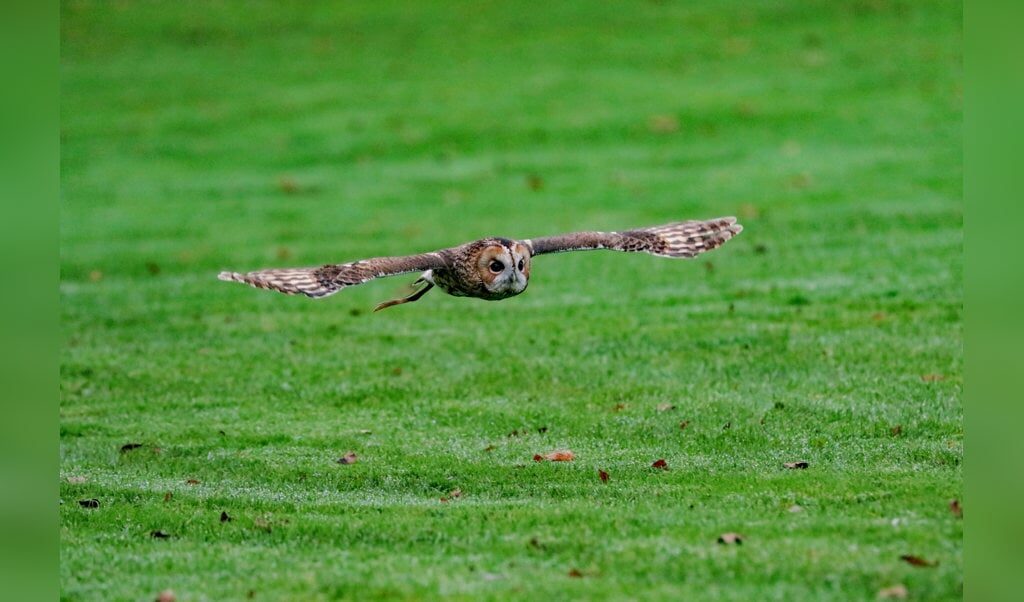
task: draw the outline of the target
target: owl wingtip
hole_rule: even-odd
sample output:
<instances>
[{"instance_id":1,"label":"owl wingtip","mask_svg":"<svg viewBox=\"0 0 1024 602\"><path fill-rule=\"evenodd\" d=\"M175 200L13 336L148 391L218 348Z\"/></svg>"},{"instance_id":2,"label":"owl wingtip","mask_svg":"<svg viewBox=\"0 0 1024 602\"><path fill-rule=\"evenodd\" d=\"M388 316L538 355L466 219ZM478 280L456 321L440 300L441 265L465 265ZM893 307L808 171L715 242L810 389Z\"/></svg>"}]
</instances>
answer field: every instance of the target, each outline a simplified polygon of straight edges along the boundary
<instances>
[{"instance_id":1,"label":"owl wingtip","mask_svg":"<svg viewBox=\"0 0 1024 602\"><path fill-rule=\"evenodd\" d=\"M223 271L218 274L218 279L222 281L238 281L241 275L235 272Z\"/></svg>"}]
</instances>

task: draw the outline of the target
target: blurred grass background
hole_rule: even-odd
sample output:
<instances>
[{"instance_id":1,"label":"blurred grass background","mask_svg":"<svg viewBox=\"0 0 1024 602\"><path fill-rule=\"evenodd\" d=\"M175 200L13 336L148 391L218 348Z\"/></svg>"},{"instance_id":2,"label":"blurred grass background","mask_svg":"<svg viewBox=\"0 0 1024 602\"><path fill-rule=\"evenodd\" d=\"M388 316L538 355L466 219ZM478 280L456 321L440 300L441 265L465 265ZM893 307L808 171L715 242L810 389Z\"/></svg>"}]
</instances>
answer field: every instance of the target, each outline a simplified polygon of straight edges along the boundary
<instances>
[{"instance_id":1,"label":"blurred grass background","mask_svg":"<svg viewBox=\"0 0 1024 602\"><path fill-rule=\"evenodd\" d=\"M65 599L142 599L173 586L183 599L242 599L250 590L269 599L697 596L709 599L860 599L900 581L919 599L958 598L961 585L960 529L945 504L961 494L962 267L960 3L862 1L853 2L377 3L118 3L66 2L61 4L61 406L62 592ZM489 235L525 237L585 229L616 229L734 213L747 226L740 238L696 263L607 253L559 255L537 261L528 293L498 304L430 295L415 304L368 316L372 304L401 293L410 276L372 283L316 303L216 282L216 271L333 262L434 249ZM568 470L551 472L529 458L559 446L571 446L580 458ZM757 540L734 554L716 549L719 532L751 530ZM433 508L455 486L467 492L456 514ZM903 552L942 560L936 568L917 568L898 561ZM663 456L675 469L652 482L648 465ZM330 465L350 448L367 459L350 468ZM782 461L810 460L811 471L779 474ZM796 502L811 509L796 527L783 510ZM598 490L597 467L613 473L609 486ZM92 496L103 502L98 512L76 503ZM127 455L117 450L130 441L146 446ZM174 535L166 542L148 536L161 528ZM240 520L219 525L220 510Z\"/></svg>"}]
</instances>

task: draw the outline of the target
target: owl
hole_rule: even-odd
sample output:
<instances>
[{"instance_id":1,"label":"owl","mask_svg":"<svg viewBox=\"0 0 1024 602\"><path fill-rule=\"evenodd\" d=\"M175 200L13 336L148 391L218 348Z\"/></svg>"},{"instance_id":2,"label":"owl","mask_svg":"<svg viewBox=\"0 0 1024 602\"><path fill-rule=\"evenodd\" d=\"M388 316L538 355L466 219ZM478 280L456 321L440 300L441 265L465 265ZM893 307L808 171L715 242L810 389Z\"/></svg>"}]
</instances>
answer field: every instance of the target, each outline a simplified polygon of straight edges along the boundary
<instances>
[{"instance_id":1,"label":"owl","mask_svg":"<svg viewBox=\"0 0 1024 602\"><path fill-rule=\"evenodd\" d=\"M413 255L371 258L342 264L328 264L320 267L268 269L245 273L221 272L218 279L238 282L287 294L302 294L312 298L326 297L346 287L362 284L372 279L413 272L422 272L413 285L420 287L409 296L380 303L374 311L418 300L435 286L449 295L494 300L505 299L522 293L527 288L533 256L551 253L604 249L627 252L642 252L668 258L691 258L721 246L744 229L733 216L701 221L686 221L618 232L580 232L522 240L495 237L476 240L454 247Z\"/></svg>"}]
</instances>

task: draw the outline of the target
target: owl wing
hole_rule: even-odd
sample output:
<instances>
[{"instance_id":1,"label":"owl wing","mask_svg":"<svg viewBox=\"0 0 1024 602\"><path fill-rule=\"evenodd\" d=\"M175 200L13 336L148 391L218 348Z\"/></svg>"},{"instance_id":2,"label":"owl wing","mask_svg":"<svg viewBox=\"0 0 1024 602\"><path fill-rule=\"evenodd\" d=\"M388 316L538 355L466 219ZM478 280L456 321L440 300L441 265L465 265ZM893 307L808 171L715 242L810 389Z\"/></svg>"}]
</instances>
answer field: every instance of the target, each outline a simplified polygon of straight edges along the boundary
<instances>
[{"instance_id":1,"label":"owl wing","mask_svg":"<svg viewBox=\"0 0 1024 602\"><path fill-rule=\"evenodd\" d=\"M720 246L744 229L733 216L702 221L698 220L680 222L619 232L580 232L525 240L521 242L531 249L531 255L572 251L606 249L627 252L644 252L658 256L676 258L691 258Z\"/></svg>"},{"instance_id":2,"label":"owl wing","mask_svg":"<svg viewBox=\"0 0 1024 602\"><path fill-rule=\"evenodd\" d=\"M371 258L343 264L330 264L313 268L285 268L260 270L246 273L222 272L218 275L219 280L240 282L254 287L276 291L287 294L302 294L312 298L321 298L335 293L342 288L361 284L376 278L446 267L450 264L451 250L443 250L407 256Z\"/></svg>"}]
</instances>

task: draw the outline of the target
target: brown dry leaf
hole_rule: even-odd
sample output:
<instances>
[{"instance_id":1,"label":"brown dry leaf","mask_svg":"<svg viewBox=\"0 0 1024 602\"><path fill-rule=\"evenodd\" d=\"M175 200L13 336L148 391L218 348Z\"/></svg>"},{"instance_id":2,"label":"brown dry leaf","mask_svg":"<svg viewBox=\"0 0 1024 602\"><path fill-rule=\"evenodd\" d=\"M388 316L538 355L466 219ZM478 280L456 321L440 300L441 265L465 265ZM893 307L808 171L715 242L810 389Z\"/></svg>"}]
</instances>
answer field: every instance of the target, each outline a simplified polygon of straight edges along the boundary
<instances>
[{"instance_id":1,"label":"brown dry leaf","mask_svg":"<svg viewBox=\"0 0 1024 602\"><path fill-rule=\"evenodd\" d=\"M287 194L293 194L299 191L299 185L295 179L290 177L283 177L278 180L278 185L281 191Z\"/></svg>"},{"instance_id":2,"label":"brown dry leaf","mask_svg":"<svg viewBox=\"0 0 1024 602\"><path fill-rule=\"evenodd\" d=\"M158 594L154 602L175 602L176 598L174 593L172 589L165 589Z\"/></svg>"},{"instance_id":3,"label":"brown dry leaf","mask_svg":"<svg viewBox=\"0 0 1024 602\"><path fill-rule=\"evenodd\" d=\"M684 420L680 425L680 429L684 429L692 422L689 420Z\"/></svg>"},{"instance_id":4,"label":"brown dry leaf","mask_svg":"<svg viewBox=\"0 0 1024 602\"><path fill-rule=\"evenodd\" d=\"M222 512L220 516L220 521L221 523L230 522L233 520L226 512L227 511L222 511Z\"/></svg>"},{"instance_id":5,"label":"brown dry leaf","mask_svg":"<svg viewBox=\"0 0 1024 602\"><path fill-rule=\"evenodd\" d=\"M190 485L198 485L202 482L196 479L189 479L185 482Z\"/></svg>"},{"instance_id":6,"label":"brown dry leaf","mask_svg":"<svg viewBox=\"0 0 1024 602\"><path fill-rule=\"evenodd\" d=\"M82 500L79 501L80 506L87 508L98 508L100 504L98 499L92 498L94 499Z\"/></svg>"},{"instance_id":7,"label":"brown dry leaf","mask_svg":"<svg viewBox=\"0 0 1024 602\"><path fill-rule=\"evenodd\" d=\"M945 375L933 373L931 374L926 374L921 376L922 381L927 382L934 382L943 381L946 379Z\"/></svg>"},{"instance_id":8,"label":"brown dry leaf","mask_svg":"<svg viewBox=\"0 0 1024 602\"><path fill-rule=\"evenodd\" d=\"M663 114L652 116L648 121L648 127L651 132L662 134L673 133L679 131L680 125L678 118L672 115Z\"/></svg>"},{"instance_id":9,"label":"brown dry leaf","mask_svg":"<svg viewBox=\"0 0 1024 602\"><path fill-rule=\"evenodd\" d=\"M617 412L621 411L627 408L627 404L621 403L618 404L612 408L612 411Z\"/></svg>"},{"instance_id":10,"label":"brown dry leaf","mask_svg":"<svg viewBox=\"0 0 1024 602\"><path fill-rule=\"evenodd\" d=\"M935 567L939 565L938 561L931 562L924 559L920 557L913 555L903 555L899 557L902 560L913 566L920 567Z\"/></svg>"},{"instance_id":11,"label":"brown dry leaf","mask_svg":"<svg viewBox=\"0 0 1024 602\"><path fill-rule=\"evenodd\" d=\"M484 449L485 452L489 452L494 450L495 448L496 447L492 444L493 445L489 445L485 448Z\"/></svg>"},{"instance_id":12,"label":"brown dry leaf","mask_svg":"<svg viewBox=\"0 0 1024 602\"><path fill-rule=\"evenodd\" d=\"M571 569L568 573L568 576L575 578L581 578L584 576L582 572L577 569L573 568L575 569Z\"/></svg>"},{"instance_id":13,"label":"brown dry leaf","mask_svg":"<svg viewBox=\"0 0 1024 602\"><path fill-rule=\"evenodd\" d=\"M357 461L357 457L355 451L349 451L341 458L336 461L339 464L345 465L349 465L353 464Z\"/></svg>"},{"instance_id":14,"label":"brown dry leaf","mask_svg":"<svg viewBox=\"0 0 1024 602\"><path fill-rule=\"evenodd\" d=\"M150 537L157 539L165 539L170 538L170 535L160 530L154 530L150 532Z\"/></svg>"},{"instance_id":15,"label":"brown dry leaf","mask_svg":"<svg viewBox=\"0 0 1024 602\"><path fill-rule=\"evenodd\" d=\"M673 410L677 407L676 406L671 404L661 404L657 406L657 411L659 412L663 412Z\"/></svg>"},{"instance_id":16,"label":"brown dry leaf","mask_svg":"<svg viewBox=\"0 0 1024 602\"><path fill-rule=\"evenodd\" d=\"M897 425L890 428L890 432L892 437L900 436L902 433L902 427L901 425Z\"/></svg>"},{"instance_id":17,"label":"brown dry leaf","mask_svg":"<svg viewBox=\"0 0 1024 602\"><path fill-rule=\"evenodd\" d=\"M448 503L449 499L450 498L444 497L442 497L438 500L442 503Z\"/></svg>"},{"instance_id":18,"label":"brown dry leaf","mask_svg":"<svg viewBox=\"0 0 1024 602\"><path fill-rule=\"evenodd\" d=\"M660 468L668 472L669 468L665 459L659 459L652 463L652 467L656 468Z\"/></svg>"},{"instance_id":19,"label":"brown dry leaf","mask_svg":"<svg viewBox=\"0 0 1024 602\"><path fill-rule=\"evenodd\" d=\"M576 458L574 454L571 450L556 450L543 455L535 455L533 460L538 461L546 459L553 462L572 461Z\"/></svg>"},{"instance_id":20,"label":"brown dry leaf","mask_svg":"<svg viewBox=\"0 0 1024 602\"><path fill-rule=\"evenodd\" d=\"M66 479L68 483L77 484L83 483L87 481L87 478L82 476L70 476Z\"/></svg>"},{"instance_id":21,"label":"brown dry leaf","mask_svg":"<svg viewBox=\"0 0 1024 602\"><path fill-rule=\"evenodd\" d=\"M167 492L164 497L164 502L168 502L172 499L173 495L171 492Z\"/></svg>"},{"instance_id":22,"label":"brown dry leaf","mask_svg":"<svg viewBox=\"0 0 1024 602\"><path fill-rule=\"evenodd\" d=\"M738 545L743 543L743 537L740 533L728 532L730 533L725 533L719 536L717 540L718 543L727 545L736 544Z\"/></svg>"},{"instance_id":23,"label":"brown dry leaf","mask_svg":"<svg viewBox=\"0 0 1024 602\"><path fill-rule=\"evenodd\" d=\"M959 500L955 499L951 499L949 503L950 510L956 518L963 518L963 510Z\"/></svg>"},{"instance_id":24,"label":"brown dry leaf","mask_svg":"<svg viewBox=\"0 0 1024 602\"><path fill-rule=\"evenodd\" d=\"M909 593L906 587L902 584L897 584L892 586L884 588L878 591L877 598L882 599L906 599Z\"/></svg>"},{"instance_id":25,"label":"brown dry leaf","mask_svg":"<svg viewBox=\"0 0 1024 602\"><path fill-rule=\"evenodd\" d=\"M599 477L602 482L608 482L609 478L609 476L607 472L601 469L599 469Z\"/></svg>"},{"instance_id":26,"label":"brown dry leaf","mask_svg":"<svg viewBox=\"0 0 1024 602\"><path fill-rule=\"evenodd\" d=\"M797 462L791 462L783 464L784 468L791 469L805 469L809 466L808 462L802 461Z\"/></svg>"}]
</instances>

